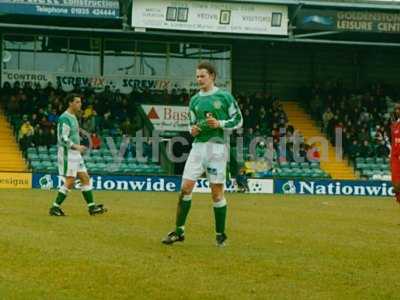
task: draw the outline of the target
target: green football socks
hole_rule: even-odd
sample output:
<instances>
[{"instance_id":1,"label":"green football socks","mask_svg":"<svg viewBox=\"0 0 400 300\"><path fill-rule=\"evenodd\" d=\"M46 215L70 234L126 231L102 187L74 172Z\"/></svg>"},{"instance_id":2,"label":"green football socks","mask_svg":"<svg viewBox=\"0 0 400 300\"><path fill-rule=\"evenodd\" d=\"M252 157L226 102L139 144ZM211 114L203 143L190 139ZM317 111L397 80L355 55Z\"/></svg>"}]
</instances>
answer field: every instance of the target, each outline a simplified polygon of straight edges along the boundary
<instances>
[{"instance_id":1,"label":"green football socks","mask_svg":"<svg viewBox=\"0 0 400 300\"><path fill-rule=\"evenodd\" d=\"M176 220L176 233L181 236L184 232L184 226L186 222L187 217L191 207L192 199L192 195L180 195L178 204Z\"/></svg>"},{"instance_id":2,"label":"green football socks","mask_svg":"<svg viewBox=\"0 0 400 300\"><path fill-rule=\"evenodd\" d=\"M91 186L82 186L81 190L85 201L86 201L88 207L94 206L95 204L93 195L92 188Z\"/></svg>"},{"instance_id":3,"label":"green football socks","mask_svg":"<svg viewBox=\"0 0 400 300\"><path fill-rule=\"evenodd\" d=\"M65 186L61 186L59 189L59 191L57 197L53 203L53 206L58 207L60 207L66 198L69 191Z\"/></svg>"},{"instance_id":4,"label":"green football socks","mask_svg":"<svg viewBox=\"0 0 400 300\"><path fill-rule=\"evenodd\" d=\"M221 234L225 233L225 228L227 209L227 203L224 197L223 199L217 202L214 202L214 208L215 222L215 226L216 234Z\"/></svg>"}]
</instances>

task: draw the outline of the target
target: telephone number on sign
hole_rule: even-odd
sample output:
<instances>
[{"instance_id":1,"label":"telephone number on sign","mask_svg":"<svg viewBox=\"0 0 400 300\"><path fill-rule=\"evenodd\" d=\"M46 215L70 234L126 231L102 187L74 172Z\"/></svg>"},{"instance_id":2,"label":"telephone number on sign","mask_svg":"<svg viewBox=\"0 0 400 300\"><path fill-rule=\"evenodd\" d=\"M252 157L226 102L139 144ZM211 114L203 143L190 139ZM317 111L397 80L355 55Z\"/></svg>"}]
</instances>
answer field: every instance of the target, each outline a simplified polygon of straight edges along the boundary
<instances>
[{"instance_id":1,"label":"telephone number on sign","mask_svg":"<svg viewBox=\"0 0 400 300\"><path fill-rule=\"evenodd\" d=\"M90 10L86 8L71 8L71 13L77 15L88 15L90 14Z\"/></svg>"},{"instance_id":2,"label":"telephone number on sign","mask_svg":"<svg viewBox=\"0 0 400 300\"><path fill-rule=\"evenodd\" d=\"M116 16L116 12L115 10L107 9L93 9L92 12L93 15L102 16Z\"/></svg>"}]
</instances>

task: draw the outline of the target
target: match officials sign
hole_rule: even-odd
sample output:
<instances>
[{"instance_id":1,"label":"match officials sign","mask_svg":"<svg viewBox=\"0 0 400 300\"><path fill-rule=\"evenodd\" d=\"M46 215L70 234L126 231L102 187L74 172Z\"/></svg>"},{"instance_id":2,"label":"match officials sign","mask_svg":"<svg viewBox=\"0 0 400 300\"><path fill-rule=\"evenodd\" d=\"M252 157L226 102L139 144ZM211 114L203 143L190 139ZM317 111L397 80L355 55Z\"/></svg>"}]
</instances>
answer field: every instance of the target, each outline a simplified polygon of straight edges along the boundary
<instances>
[{"instance_id":1,"label":"match officials sign","mask_svg":"<svg viewBox=\"0 0 400 300\"><path fill-rule=\"evenodd\" d=\"M272 35L288 35L288 6L245 3L231 3L223 1L192 1L184 0L180 1L160 0L135 0L132 6L132 26L136 28L152 28L174 30L196 31L209 32L234 33L249 34Z\"/></svg>"},{"instance_id":2,"label":"match officials sign","mask_svg":"<svg viewBox=\"0 0 400 300\"><path fill-rule=\"evenodd\" d=\"M1 174L0 172L0 189L28 189L32 188L32 174L30 173L6 173L2 172Z\"/></svg>"},{"instance_id":3,"label":"match officials sign","mask_svg":"<svg viewBox=\"0 0 400 300\"><path fill-rule=\"evenodd\" d=\"M3 14L17 14L30 15L47 16L66 17L89 18L114 19L119 18L119 1L101 0L0 0L0 12Z\"/></svg>"},{"instance_id":4,"label":"match officials sign","mask_svg":"<svg viewBox=\"0 0 400 300\"><path fill-rule=\"evenodd\" d=\"M189 131L189 111L187 106L174 106L152 105L141 105L148 118L152 123L155 130L160 131Z\"/></svg>"},{"instance_id":5,"label":"match officials sign","mask_svg":"<svg viewBox=\"0 0 400 300\"><path fill-rule=\"evenodd\" d=\"M327 10L305 9L300 11L297 17L296 25L298 29L321 30L355 31L364 32L391 33L400 33L400 13L379 12L363 11L349 11Z\"/></svg>"}]
</instances>

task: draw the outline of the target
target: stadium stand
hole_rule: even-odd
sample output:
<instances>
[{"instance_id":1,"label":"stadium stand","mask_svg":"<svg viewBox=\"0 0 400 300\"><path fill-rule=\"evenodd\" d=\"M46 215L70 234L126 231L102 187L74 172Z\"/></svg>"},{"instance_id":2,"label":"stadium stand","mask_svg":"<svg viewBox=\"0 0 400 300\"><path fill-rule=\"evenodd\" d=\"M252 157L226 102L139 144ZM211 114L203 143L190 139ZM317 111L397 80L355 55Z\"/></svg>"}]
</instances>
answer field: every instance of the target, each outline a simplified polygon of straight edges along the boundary
<instances>
[{"instance_id":1,"label":"stadium stand","mask_svg":"<svg viewBox=\"0 0 400 300\"><path fill-rule=\"evenodd\" d=\"M360 90L354 91L344 89L341 85L340 81L334 82L329 81L322 84L316 84L304 94L307 98L312 100L308 103L304 101L306 108L317 122L320 126L321 130L328 136L332 143L334 143L335 130L341 127L343 134L343 151L345 155L351 162L355 170L359 173L361 177L368 179L378 179L389 178L390 174L389 160L388 156L390 152L390 115L393 110L394 100L397 94L389 88L377 83Z\"/></svg>"},{"instance_id":2,"label":"stadium stand","mask_svg":"<svg viewBox=\"0 0 400 300\"><path fill-rule=\"evenodd\" d=\"M160 165L153 162L151 158L151 150L148 141L144 141L144 160L137 158L135 148L130 137L143 126L138 111L136 98L130 97L117 93L113 93L107 89L103 93L96 94L89 89L83 90L77 88L73 91L83 96L83 111L80 122L82 128L88 133L83 135L83 144L95 146L85 156L86 166L92 174L164 174L165 172ZM15 138L24 154L31 170L39 172L57 173L57 148L56 125L58 117L65 109L66 105L62 102L65 94L61 89L56 89L49 84L44 90L27 84L21 88L17 82L12 88L8 83L5 83L1 93L1 99L8 120L11 124L14 132ZM122 143L126 151L120 159L119 152Z\"/></svg>"},{"instance_id":3,"label":"stadium stand","mask_svg":"<svg viewBox=\"0 0 400 300\"><path fill-rule=\"evenodd\" d=\"M194 91L177 90L157 92L143 91L135 91L130 95L123 95L106 89L98 95L89 89L82 90L75 88L75 92L83 96L83 111L80 122L82 128L89 134L83 136L83 144L90 144L92 149L84 158L91 174L148 174L152 173L161 174L165 172L159 165L151 162L151 146L144 142L144 154L146 161L139 162L135 155L135 146L128 137L134 136L136 131L142 127L143 123L138 112L138 105L142 103L178 105L186 105ZM294 128L289 124L281 103L276 98L266 94L257 93L249 96L238 95L237 98L244 115L244 132L238 133L244 136L245 168L247 173L255 177L300 177L326 178L330 175L321 170L317 148L302 143L300 154L304 161L296 161L292 150ZM26 158L30 168L35 171L57 173L56 125L58 117L65 109L64 97L66 92L48 85L44 90L27 84L21 88L17 82L12 87L6 82L1 93L3 106L8 119L12 126L17 141ZM122 142L127 149L123 158L115 168L108 168L118 155L113 148L120 149ZM272 139L272 143L256 142L255 153L250 153L251 141L256 138ZM281 153L279 145L280 141L284 137L289 141L285 153ZM264 159L269 156L273 159Z\"/></svg>"},{"instance_id":4,"label":"stadium stand","mask_svg":"<svg viewBox=\"0 0 400 300\"><path fill-rule=\"evenodd\" d=\"M330 174L322 170L320 166L319 155L319 151L316 145L309 145L300 141L298 157L297 158L293 148L295 128L288 122L288 118L281 102L275 97L269 94L255 93L257 94L247 96L237 95L238 102L243 113L244 121L243 131L239 131L237 134L243 138L243 149L244 165L246 173L258 178L268 177L291 178L329 178ZM280 146L282 139L286 139L286 149ZM237 153L237 145L233 145L233 153ZM263 138L258 143L256 138ZM299 132L299 139L303 134ZM286 153L281 153L283 149Z\"/></svg>"}]
</instances>

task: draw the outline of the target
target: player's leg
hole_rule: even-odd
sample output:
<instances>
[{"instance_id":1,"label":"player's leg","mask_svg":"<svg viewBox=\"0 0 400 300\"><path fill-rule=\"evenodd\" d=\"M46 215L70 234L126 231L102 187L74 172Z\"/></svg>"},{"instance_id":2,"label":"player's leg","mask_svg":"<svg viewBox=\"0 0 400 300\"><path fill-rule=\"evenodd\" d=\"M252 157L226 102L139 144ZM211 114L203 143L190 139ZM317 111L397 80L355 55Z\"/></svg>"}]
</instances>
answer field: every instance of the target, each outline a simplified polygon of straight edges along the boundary
<instances>
[{"instance_id":1,"label":"player's leg","mask_svg":"<svg viewBox=\"0 0 400 300\"><path fill-rule=\"evenodd\" d=\"M70 190L73 188L76 176L76 170L77 166L75 161L71 158L71 154L69 150L63 147L59 147L58 152L58 163L59 175L65 178L64 184L60 187L56 198L53 203L52 207L50 209L49 214L52 216L64 216L65 214L61 208L62 203L64 202Z\"/></svg>"},{"instance_id":2,"label":"player's leg","mask_svg":"<svg viewBox=\"0 0 400 300\"><path fill-rule=\"evenodd\" d=\"M107 211L103 206L102 204L96 204L94 200L92 189L92 186L90 182L90 178L88 174L85 170L81 170L81 171L77 173L77 177L80 179L81 185L81 189L83 197L87 204L90 215L102 214L103 213Z\"/></svg>"},{"instance_id":3,"label":"player's leg","mask_svg":"<svg viewBox=\"0 0 400 300\"><path fill-rule=\"evenodd\" d=\"M226 178L226 174L227 156L228 154L226 146L222 144L213 144L212 147L211 154L208 161L207 168L207 176L210 183L213 202L213 207L215 219L215 223L216 239L218 246L224 246L227 236L225 232L225 228L227 211L227 202L224 196L224 186Z\"/></svg>"},{"instance_id":4,"label":"player's leg","mask_svg":"<svg viewBox=\"0 0 400 300\"><path fill-rule=\"evenodd\" d=\"M396 199L396 200L400 205L400 160L396 157L391 157L391 166L392 180L392 184Z\"/></svg>"},{"instance_id":5,"label":"player's leg","mask_svg":"<svg viewBox=\"0 0 400 300\"><path fill-rule=\"evenodd\" d=\"M51 208L50 209L49 214L52 216L65 216L65 214L61 208L62 203L64 202L68 194L73 187L75 181L75 177L71 176L67 176L64 183L59 189L57 196L53 203Z\"/></svg>"},{"instance_id":6,"label":"player's leg","mask_svg":"<svg viewBox=\"0 0 400 300\"><path fill-rule=\"evenodd\" d=\"M196 181L188 179L183 179L181 190L179 196L177 208L176 223L176 232L180 235L184 234L184 228L186 221L188 215L191 207L192 199L192 192L196 183Z\"/></svg>"},{"instance_id":7,"label":"player's leg","mask_svg":"<svg viewBox=\"0 0 400 300\"><path fill-rule=\"evenodd\" d=\"M162 243L167 244L172 244L179 241L184 241L185 229L185 224L191 207L192 197L192 192L195 185L196 181L188 179L183 179L181 189L179 196L177 207L176 220L176 225L175 230L169 232L167 236L162 240Z\"/></svg>"},{"instance_id":8,"label":"player's leg","mask_svg":"<svg viewBox=\"0 0 400 300\"><path fill-rule=\"evenodd\" d=\"M165 244L171 244L175 242L184 240L184 228L186 221L188 215L191 207L192 197L192 192L197 180L201 175L204 171L202 160L201 149L199 149L199 146L193 146L185 165L182 182L181 189L178 200L176 218L176 225L175 230L168 233L167 237L161 241Z\"/></svg>"},{"instance_id":9,"label":"player's leg","mask_svg":"<svg viewBox=\"0 0 400 300\"><path fill-rule=\"evenodd\" d=\"M213 206L215 221L215 227L217 246L224 246L225 242L227 238L225 231L226 224L227 206L227 202L224 196L224 183L211 183L211 191L213 202Z\"/></svg>"}]
</instances>

